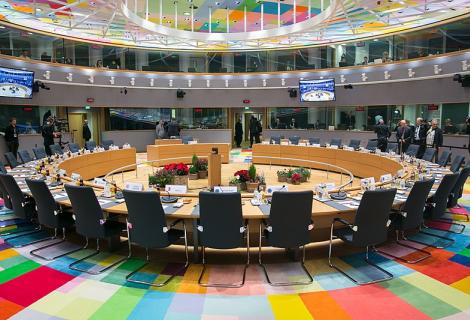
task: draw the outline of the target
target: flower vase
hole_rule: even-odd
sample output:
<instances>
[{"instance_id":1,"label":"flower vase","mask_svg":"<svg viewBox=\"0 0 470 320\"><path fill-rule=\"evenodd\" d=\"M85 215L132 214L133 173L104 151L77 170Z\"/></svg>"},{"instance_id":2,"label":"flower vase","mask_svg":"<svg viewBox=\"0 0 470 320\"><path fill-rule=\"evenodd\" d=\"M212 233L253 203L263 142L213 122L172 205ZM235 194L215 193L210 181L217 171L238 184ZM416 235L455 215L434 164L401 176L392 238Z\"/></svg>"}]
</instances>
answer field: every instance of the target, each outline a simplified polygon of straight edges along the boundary
<instances>
[{"instance_id":1,"label":"flower vase","mask_svg":"<svg viewBox=\"0 0 470 320\"><path fill-rule=\"evenodd\" d=\"M251 193L253 193L258 188L259 184L258 182L248 182L246 183L247 187L247 191Z\"/></svg>"},{"instance_id":2,"label":"flower vase","mask_svg":"<svg viewBox=\"0 0 470 320\"><path fill-rule=\"evenodd\" d=\"M188 176L189 180L197 180L198 178L198 173L193 173L195 174L189 173Z\"/></svg>"},{"instance_id":3,"label":"flower vase","mask_svg":"<svg viewBox=\"0 0 470 320\"><path fill-rule=\"evenodd\" d=\"M245 182L241 182L239 185L240 191L246 191L247 189L247 183Z\"/></svg>"},{"instance_id":4,"label":"flower vase","mask_svg":"<svg viewBox=\"0 0 470 320\"><path fill-rule=\"evenodd\" d=\"M287 177L285 176L278 176L278 182L287 182Z\"/></svg>"},{"instance_id":5,"label":"flower vase","mask_svg":"<svg viewBox=\"0 0 470 320\"><path fill-rule=\"evenodd\" d=\"M207 170L202 170L204 171L199 171L198 174L199 179L206 179L208 174Z\"/></svg>"},{"instance_id":6,"label":"flower vase","mask_svg":"<svg viewBox=\"0 0 470 320\"><path fill-rule=\"evenodd\" d=\"M237 189L237 192L240 192L241 190L241 185L240 183L232 184L230 182L229 186L234 187L238 188Z\"/></svg>"},{"instance_id":7,"label":"flower vase","mask_svg":"<svg viewBox=\"0 0 470 320\"><path fill-rule=\"evenodd\" d=\"M181 176L177 175L173 177L173 183L176 185L188 185L188 179L189 179L188 175Z\"/></svg>"}]
</instances>

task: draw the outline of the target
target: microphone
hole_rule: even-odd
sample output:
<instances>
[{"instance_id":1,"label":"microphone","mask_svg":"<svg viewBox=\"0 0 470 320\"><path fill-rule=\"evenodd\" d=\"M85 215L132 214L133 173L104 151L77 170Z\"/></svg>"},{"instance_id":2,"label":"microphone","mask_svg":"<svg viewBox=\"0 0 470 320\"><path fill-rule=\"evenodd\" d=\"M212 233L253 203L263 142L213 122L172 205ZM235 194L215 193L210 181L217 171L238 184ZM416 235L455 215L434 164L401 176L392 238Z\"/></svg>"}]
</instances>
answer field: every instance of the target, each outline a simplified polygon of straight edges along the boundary
<instances>
[{"instance_id":1,"label":"microphone","mask_svg":"<svg viewBox=\"0 0 470 320\"><path fill-rule=\"evenodd\" d=\"M161 202L166 203L173 203L177 202L178 198L178 197L171 196L169 191L165 190L162 191L165 191L167 193L166 197L164 196L161 197Z\"/></svg>"},{"instance_id":2,"label":"microphone","mask_svg":"<svg viewBox=\"0 0 470 320\"><path fill-rule=\"evenodd\" d=\"M337 192L331 193L330 194L330 198L334 199L335 200L345 200L347 197L347 193L341 190L345 187L344 186L340 188L339 188Z\"/></svg>"}]
</instances>

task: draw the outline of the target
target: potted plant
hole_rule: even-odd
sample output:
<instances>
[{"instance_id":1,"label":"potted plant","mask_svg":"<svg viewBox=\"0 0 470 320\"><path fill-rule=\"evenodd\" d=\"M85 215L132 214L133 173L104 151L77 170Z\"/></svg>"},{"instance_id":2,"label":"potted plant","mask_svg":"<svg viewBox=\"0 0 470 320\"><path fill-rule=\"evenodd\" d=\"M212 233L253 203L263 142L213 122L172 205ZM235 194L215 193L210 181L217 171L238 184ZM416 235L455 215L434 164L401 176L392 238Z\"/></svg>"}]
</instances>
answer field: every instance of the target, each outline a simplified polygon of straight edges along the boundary
<instances>
[{"instance_id":1,"label":"potted plant","mask_svg":"<svg viewBox=\"0 0 470 320\"><path fill-rule=\"evenodd\" d=\"M149 175L148 182L149 182L149 186L152 186L160 188L164 188L167 184L171 184L173 180L173 177L171 173L165 169L161 169L157 171L156 171L154 175Z\"/></svg>"},{"instance_id":2,"label":"potted plant","mask_svg":"<svg viewBox=\"0 0 470 320\"><path fill-rule=\"evenodd\" d=\"M295 173L294 170L290 169L288 170L287 171L287 175L286 182L291 183L291 178L294 173Z\"/></svg>"},{"instance_id":3,"label":"potted plant","mask_svg":"<svg viewBox=\"0 0 470 320\"><path fill-rule=\"evenodd\" d=\"M239 170L234 173L234 177L238 180L238 182L240 185L240 190L247 190L247 183L250 179L250 177L248 171L249 170Z\"/></svg>"},{"instance_id":4,"label":"potted plant","mask_svg":"<svg viewBox=\"0 0 470 320\"><path fill-rule=\"evenodd\" d=\"M287 173L288 173L286 169L282 169L284 170L278 170L277 172L278 182L286 182L287 180Z\"/></svg>"},{"instance_id":5,"label":"potted plant","mask_svg":"<svg viewBox=\"0 0 470 320\"><path fill-rule=\"evenodd\" d=\"M189 176L188 174L189 180L197 180L198 178L198 170L196 166L192 165L189 169Z\"/></svg>"},{"instance_id":6,"label":"potted plant","mask_svg":"<svg viewBox=\"0 0 470 320\"><path fill-rule=\"evenodd\" d=\"M165 164L164 169L168 171L172 174L173 178L173 183L177 185L187 185L188 183L188 177L189 169L187 165L183 163L172 163L167 165L166 166Z\"/></svg>"},{"instance_id":7,"label":"potted plant","mask_svg":"<svg viewBox=\"0 0 470 320\"><path fill-rule=\"evenodd\" d=\"M247 191L250 192L254 192L258 187L259 183L257 179L256 168L254 164L251 164L248 170L249 180L247 183Z\"/></svg>"},{"instance_id":8,"label":"potted plant","mask_svg":"<svg viewBox=\"0 0 470 320\"><path fill-rule=\"evenodd\" d=\"M295 185L299 185L301 182L302 176L298 173L293 173L291 177L291 183Z\"/></svg>"},{"instance_id":9,"label":"potted plant","mask_svg":"<svg viewBox=\"0 0 470 320\"><path fill-rule=\"evenodd\" d=\"M307 182L310 178L311 174L309 170L303 167L301 167L299 168L294 170L295 172L301 175L301 182Z\"/></svg>"},{"instance_id":10,"label":"potted plant","mask_svg":"<svg viewBox=\"0 0 470 320\"><path fill-rule=\"evenodd\" d=\"M237 187L237 192L240 192L241 190L241 184L240 180L236 177L234 176L229 182L229 186L233 186Z\"/></svg>"},{"instance_id":11,"label":"potted plant","mask_svg":"<svg viewBox=\"0 0 470 320\"><path fill-rule=\"evenodd\" d=\"M207 177L208 163L207 159L198 159L197 162L197 166L199 179L206 179Z\"/></svg>"}]
</instances>

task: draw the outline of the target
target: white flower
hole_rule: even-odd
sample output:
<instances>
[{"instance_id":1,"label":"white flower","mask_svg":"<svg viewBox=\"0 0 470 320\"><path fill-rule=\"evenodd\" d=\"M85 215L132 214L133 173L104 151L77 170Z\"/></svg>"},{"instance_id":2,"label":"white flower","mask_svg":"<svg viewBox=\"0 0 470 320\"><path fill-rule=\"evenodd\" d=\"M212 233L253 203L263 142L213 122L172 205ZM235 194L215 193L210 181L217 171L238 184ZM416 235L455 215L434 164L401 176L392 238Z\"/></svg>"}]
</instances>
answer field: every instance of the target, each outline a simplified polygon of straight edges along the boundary
<instances>
[{"instance_id":1,"label":"white flower","mask_svg":"<svg viewBox=\"0 0 470 320\"><path fill-rule=\"evenodd\" d=\"M235 176L237 180L240 180L240 176L238 175Z\"/></svg>"}]
</instances>

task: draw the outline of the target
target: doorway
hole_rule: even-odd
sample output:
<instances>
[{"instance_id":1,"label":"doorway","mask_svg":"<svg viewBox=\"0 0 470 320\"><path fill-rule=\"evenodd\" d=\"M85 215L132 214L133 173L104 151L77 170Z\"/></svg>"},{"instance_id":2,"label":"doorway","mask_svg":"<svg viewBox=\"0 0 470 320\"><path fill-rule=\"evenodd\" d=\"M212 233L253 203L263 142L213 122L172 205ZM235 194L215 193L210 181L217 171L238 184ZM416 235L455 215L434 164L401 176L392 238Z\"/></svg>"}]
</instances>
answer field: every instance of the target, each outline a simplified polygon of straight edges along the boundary
<instances>
[{"instance_id":1,"label":"doorway","mask_svg":"<svg viewBox=\"0 0 470 320\"><path fill-rule=\"evenodd\" d=\"M82 147L84 146L83 131L83 124L85 119L87 119L87 114L85 113L69 113L68 115L69 127L71 134L72 132L73 142L77 143Z\"/></svg>"},{"instance_id":2,"label":"doorway","mask_svg":"<svg viewBox=\"0 0 470 320\"><path fill-rule=\"evenodd\" d=\"M239 118L241 120L243 131L243 136L241 144L242 148L249 148L250 144L250 136L249 132L250 120L251 116L253 116L260 121L263 128L265 128L264 121L265 116L265 112L264 108L251 108L247 109L243 108L237 108L232 110L232 117L231 117L233 125L232 128L232 133L233 131L232 137L236 136L235 135L235 125Z\"/></svg>"}]
</instances>

